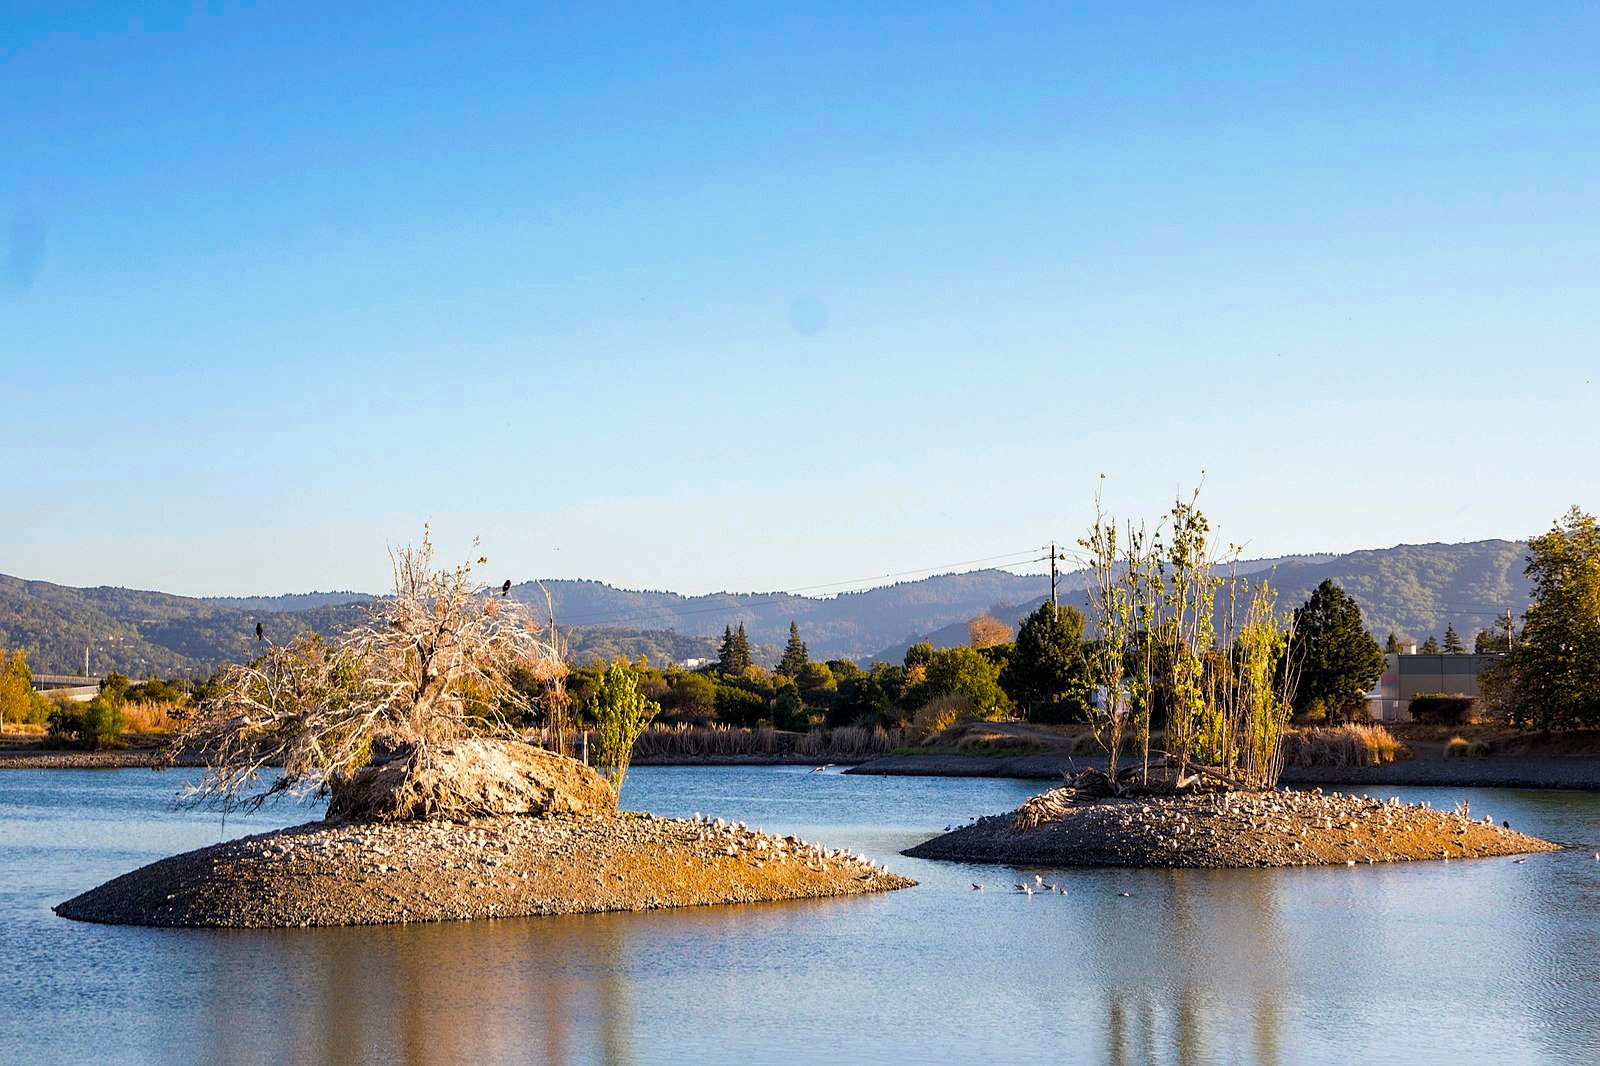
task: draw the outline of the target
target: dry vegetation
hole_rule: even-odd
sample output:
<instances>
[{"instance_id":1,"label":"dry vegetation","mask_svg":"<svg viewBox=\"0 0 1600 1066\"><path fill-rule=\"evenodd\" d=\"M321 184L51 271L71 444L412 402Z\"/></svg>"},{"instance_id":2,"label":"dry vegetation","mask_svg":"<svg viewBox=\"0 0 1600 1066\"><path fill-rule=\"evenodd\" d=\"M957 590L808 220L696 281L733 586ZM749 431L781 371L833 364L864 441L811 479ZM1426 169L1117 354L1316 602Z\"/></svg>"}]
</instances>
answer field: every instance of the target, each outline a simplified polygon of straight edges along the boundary
<instances>
[{"instance_id":1,"label":"dry vegetation","mask_svg":"<svg viewBox=\"0 0 1600 1066\"><path fill-rule=\"evenodd\" d=\"M1345 725L1337 727L1288 729L1284 737L1284 752L1287 765L1309 767L1358 767L1379 766L1410 757L1408 749L1381 725Z\"/></svg>"}]
</instances>

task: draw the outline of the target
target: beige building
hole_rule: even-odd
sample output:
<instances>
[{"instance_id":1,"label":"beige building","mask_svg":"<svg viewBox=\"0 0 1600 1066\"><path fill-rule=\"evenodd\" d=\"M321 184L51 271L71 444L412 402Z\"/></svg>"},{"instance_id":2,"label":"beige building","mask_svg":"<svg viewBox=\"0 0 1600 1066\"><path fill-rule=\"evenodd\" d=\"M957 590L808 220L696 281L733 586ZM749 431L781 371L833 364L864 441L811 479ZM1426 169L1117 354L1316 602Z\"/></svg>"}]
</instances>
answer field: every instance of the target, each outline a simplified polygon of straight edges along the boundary
<instances>
[{"instance_id":1,"label":"beige building","mask_svg":"<svg viewBox=\"0 0 1600 1066\"><path fill-rule=\"evenodd\" d=\"M1406 722L1411 721L1410 702L1414 696L1439 693L1476 697L1480 695L1479 674L1498 656L1474 654L1388 654L1383 672L1376 687L1368 696L1368 711L1373 721Z\"/></svg>"}]
</instances>

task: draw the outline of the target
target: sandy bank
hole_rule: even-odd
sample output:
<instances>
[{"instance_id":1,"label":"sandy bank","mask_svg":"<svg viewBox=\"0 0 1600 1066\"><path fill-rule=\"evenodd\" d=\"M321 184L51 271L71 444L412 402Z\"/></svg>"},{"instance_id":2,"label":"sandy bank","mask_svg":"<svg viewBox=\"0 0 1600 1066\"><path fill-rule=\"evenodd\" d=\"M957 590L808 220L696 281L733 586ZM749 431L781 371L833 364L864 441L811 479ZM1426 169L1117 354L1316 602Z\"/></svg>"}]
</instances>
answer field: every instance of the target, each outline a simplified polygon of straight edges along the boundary
<instances>
[{"instance_id":1,"label":"sandy bank","mask_svg":"<svg viewBox=\"0 0 1600 1066\"><path fill-rule=\"evenodd\" d=\"M1295 791L1116 798L1089 796L1069 787L1035 796L1012 813L988 817L907 850L904 854L920 858L1016 864L1182 867L1249 867L1358 864L1419 860L1473 858L1557 850L1558 846L1465 814L1363 797Z\"/></svg>"},{"instance_id":2,"label":"sandy bank","mask_svg":"<svg viewBox=\"0 0 1600 1066\"><path fill-rule=\"evenodd\" d=\"M807 898L892 890L916 884L864 859L789 837L757 833L741 826L659 818L648 814L624 813L585 817L500 817L463 822L315 823L224 843L157 861L58 905L55 913L76 920L158 926L274 927L389 923L657 908Z\"/></svg>"}]
</instances>

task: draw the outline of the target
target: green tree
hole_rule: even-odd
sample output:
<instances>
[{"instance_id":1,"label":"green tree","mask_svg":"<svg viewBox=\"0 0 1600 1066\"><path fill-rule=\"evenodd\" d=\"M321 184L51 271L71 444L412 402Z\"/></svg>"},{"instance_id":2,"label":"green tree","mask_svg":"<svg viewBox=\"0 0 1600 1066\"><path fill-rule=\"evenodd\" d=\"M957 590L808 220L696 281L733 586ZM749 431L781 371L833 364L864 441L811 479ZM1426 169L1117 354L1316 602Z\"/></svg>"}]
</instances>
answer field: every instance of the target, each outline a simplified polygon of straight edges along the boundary
<instances>
[{"instance_id":1,"label":"green tree","mask_svg":"<svg viewBox=\"0 0 1600 1066\"><path fill-rule=\"evenodd\" d=\"M926 668L934 656L934 649L932 643L925 640L912 645L907 649L903 661L903 668L909 671L920 665Z\"/></svg>"},{"instance_id":2,"label":"green tree","mask_svg":"<svg viewBox=\"0 0 1600 1066\"><path fill-rule=\"evenodd\" d=\"M736 630L726 626L723 640L719 653L719 669L726 674L742 674L751 664L749 645L742 621Z\"/></svg>"},{"instance_id":3,"label":"green tree","mask_svg":"<svg viewBox=\"0 0 1600 1066\"><path fill-rule=\"evenodd\" d=\"M1385 665L1379 646L1366 630L1359 605L1331 580L1323 580L1303 606L1295 610L1289 661L1299 668L1299 682L1293 706L1300 712L1318 701L1333 715L1361 705Z\"/></svg>"},{"instance_id":4,"label":"green tree","mask_svg":"<svg viewBox=\"0 0 1600 1066\"><path fill-rule=\"evenodd\" d=\"M660 707L640 693L637 675L623 661L614 661L602 676L591 698L591 710L597 726L597 762L615 791L619 794L631 759L634 744L648 722L656 716Z\"/></svg>"},{"instance_id":5,"label":"green tree","mask_svg":"<svg viewBox=\"0 0 1600 1066\"><path fill-rule=\"evenodd\" d=\"M1383 649L1384 654L1403 654L1403 649L1400 640L1395 632L1391 629Z\"/></svg>"},{"instance_id":6,"label":"green tree","mask_svg":"<svg viewBox=\"0 0 1600 1066\"><path fill-rule=\"evenodd\" d=\"M1047 602L1027 617L1019 628L1014 648L1000 674L1000 684L1012 699L1030 711L1039 705L1064 704L1063 710L1072 718L1087 715L1092 687L1089 662L1083 639L1086 622L1084 613L1070 605L1053 605Z\"/></svg>"},{"instance_id":7,"label":"green tree","mask_svg":"<svg viewBox=\"0 0 1600 1066\"><path fill-rule=\"evenodd\" d=\"M687 718L710 719L716 714L715 701L716 689L712 680L700 673L682 673L675 676L666 696L667 703L674 714Z\"/></svg>"},{"instance_id":8,"label":"green tree","mask_svg":"<svg viewBox=\"0 0 1600 1066\"><path fill-rule=\"evenodd\" d=\"M32 673L27 663L25 649L16 649L8 654L0 648L0 732L7 721L19 723L27 720L33 712L37 698L32 688Z\"/></svg>"},{"instance_id":9,"label":"green tree","mask_svg":"<svg viewBox=\"0 0 1600 1066\"><path fill-rule=\"evenodd\" d=\"M1544 535L1530 539L1525 572L1531 580L1531 604L1524 614L1521 634L1514 647L1487 671L1482 683L1489 701L1515 724L1548 729L1591 727L1600 724L1600 529L1594 517L1574 506Z\"/></svg>"},{"instance_id":10,"label":"green tree","mask_svg":"<svg viewBox=\"0 0 1600 1066\"><path fill-rule=\"evenodd\" d=\"M798 676L802 667L809 662L807 645L800 639L797 624L792 619L790 627L788 641L775 671L780 676L794 678Z\"/></svg>"},{"instance_id":11,"label":"green tree","mask_svg":"<svg viewBox=\"0 0 1600 1066\"><path fill-rule=\"evenodd\" d=\"M805 703L812 706L826 707L832 703L838 694L837 682L828 664L817 662L805 662L795 677L795 681L801 696Z\"/></svg>"},{"instance_id":12,"label":"green tree","mask_svg":"<svg viewBox=\"0 0 1600 1066\"><path fill-rule=\"evenodd\" d=\"M1441 649L1439 643L1436 638L1430 635L1422 645L1420 650L1421 654L1436 655L1441 654Z\"/></svg>"},{"instance_id":13,"label":"green tree","mask_svg":"<svg viewBox=\"0 0 1600 1066\"><path fill-rule=\"evenodd\" d=\"M1478 654L1497 654L1511 651L1513 647L1513 636L1506 618L1499 618L1491 628L1479 630L1474 639L1474 651Z\"/></svg>"},{"instance_id":14,"label":"green tree","mask_svg":"<svg viewBox=\"0 0 1600 1066\"><path fill-rule=\"evenodd\" d=\"M971 700L979 716L986 718L998 717L1010 708L1010 700L999 682L1000 667L976 650L966 645L935 651L927 665L925 678L910 696L910 701L918 706L937 696L953 693L965 695Z\"/></svg>"},{"instance_id":15,"label":"green tree","mask_svg":"<svg viewBox=\"0 0 1600 1066\"><path fill-rule=\"evenodd\" d=\"M1457 655L1464 654L1466 650L1464 644L1452 624L1447 624L1443 647L1443 654L1450 655Z\"/></svg>"}]
</instances>

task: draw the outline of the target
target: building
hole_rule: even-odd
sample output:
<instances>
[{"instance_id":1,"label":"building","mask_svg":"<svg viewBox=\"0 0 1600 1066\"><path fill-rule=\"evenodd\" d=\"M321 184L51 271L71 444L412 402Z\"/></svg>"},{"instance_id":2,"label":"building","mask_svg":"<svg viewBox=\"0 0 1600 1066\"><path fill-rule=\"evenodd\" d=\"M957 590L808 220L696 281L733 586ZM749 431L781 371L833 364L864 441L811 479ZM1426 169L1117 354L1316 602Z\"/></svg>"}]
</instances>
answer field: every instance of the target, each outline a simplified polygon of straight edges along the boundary
<instances>
[{"instance_id":1,"label":"building","mask_svg":"<svg viewBox=\"0 0 1600 1066\"><path fill-rule=\"evenodd\" d=\"M1403 654L1387 654L1385 667L1376 687L1368 695L1367 709L1373 721L1406 722L1411 721L1410 704L1414 696L1438 693L1476 697L1480 695L1479 675L1498 656L1479 654L1418 654L1413 650Z\"/></svg>"}]
</instances>

